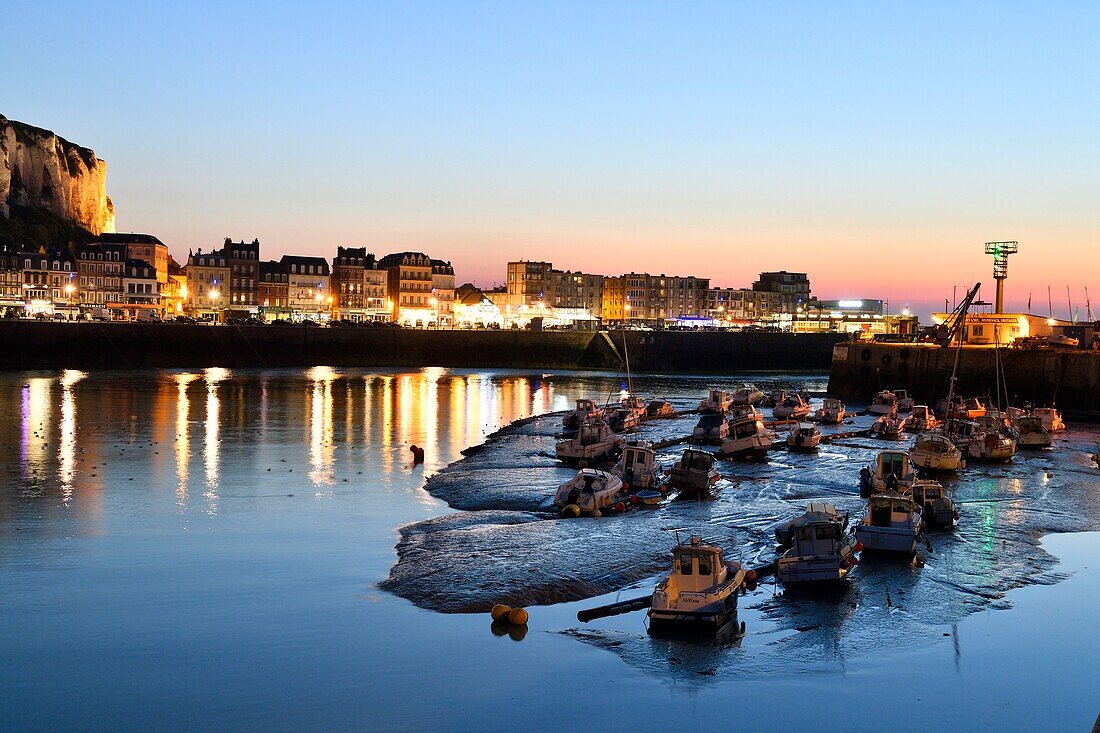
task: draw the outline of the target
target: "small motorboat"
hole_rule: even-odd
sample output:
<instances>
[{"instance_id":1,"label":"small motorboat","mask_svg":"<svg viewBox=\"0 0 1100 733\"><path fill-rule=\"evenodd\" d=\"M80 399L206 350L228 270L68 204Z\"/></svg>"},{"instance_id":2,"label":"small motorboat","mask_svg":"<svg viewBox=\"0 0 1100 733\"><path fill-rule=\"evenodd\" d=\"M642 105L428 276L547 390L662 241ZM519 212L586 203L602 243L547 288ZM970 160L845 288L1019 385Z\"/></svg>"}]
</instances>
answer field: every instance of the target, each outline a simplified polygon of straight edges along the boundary
<instances>
[{"instance_id":1,"label":"small motorboat","mask_svg":"<svg viewBox=\"0 0 1100 733\"><path fill-rule=\"evenodd\" d=\"M777 389L766 393L759 403L759 407L774 408L783 402L786 398L788 394L788 391L784 389Z\"/></svg>"},{"instance_id":2,"label":"small motorboat","mask_svg":"<svg viewBox=\"0 0 1100 733\"><path fill-rule=\"evenodd\" d=\"M615 460L626 441L620 436L615 434L602 419L592 418L581 425L576 436L559 442L556 447L556 457L566 463L579 465L583 468L599 463Z\"/></svg>"},{"instance_id":3,"label":"small motorboat","mask_svg":"<svg viewBox=\"0 0 1100 733\"><path fill-rule=\"evenodd\" d=\"M669 418L675 416L675 410L672 404L666 400L651 400L646 407L645 417L650 419Z\"/></svg>"},{"instance_id":4,"label":"small motorboat","mask_svg":"<svg viewBox=\"0 0 1100 733\"><path fill-rule=\"evenodd\" d=\"M922 508L921 514L924 524L931 528L952 529L956 526L959 516L952 497L939 482L927 479L918 479L912 484L911 491L914 502Z\"/></svg>"},{"instance_id":5,"label":"small motorboat","mask_svg":"<svg viewBox=\"0 0 1100 733\"><path fill-rule=\"evenodd\" d=\"M788 434L786 440L786 444L789 450L804 451L812 451L817 449L822 437L821 433L814 423L803 422L796 425Z\"/></svg>"},{"instance_id":6,"label":"small motorboat","mask_svg":"<svg viewBox=\"0 0 1100 733\"><path fill-rule=\"evenodd\" d=\"M704 413L725 414L732 404L732 399L726 391L719 389L711 389L705 399L700 402L698 408L699 412Z\"/></svg>"},{"instance_id":7,"label":"small motorboat","mask_svg":"<svg viewBox=\"0 0 1100 733\"><path fill-rule=\"evenodd\" d=\"M774 439L772 434L767 431L759 417L746 416L729 419L729 435L721 444L719 451L720 457L742 460L766 460L768 451L771 447Z\"/></svg>"},{"instance_id":8,"label":"small motorboat","mask_svg":"<svg viewBox=\"0 0 1100 733\"><path fill-rule=\"evenodd\" d=\"M895 396L897 403L897 408L898 412L910 412L914 406L914 400L908 394L906 390L891 390Z\"/></svg>"},{"instance_id":9,"label":"small motorboat","mask_svg":"<svg viewBox=\"0 0 1100 733\"><path fill-rule=\"evenodd\" d=\"M860 472L860 495L865 498L877 493L890 492L903 493L913 482L916 478L908 452L903 450L883 450L878 453L872 467L864 467Z\"/></svg>"},{"instance_id":10,"label":"small motorboat","mask_svg":"<svg viewBox=\"0 0 1100 733\"><path fill-rule=\"evenodd\" d=\"M605 409L606 420L609 426L613 431L622 432L634 429L641 423L641 418L639 414L631 409L613 405Z\"/></svg>"},{"instance_id":11,"label":"small motorboat","mask_svg":"<svg viewBox=\"0 0 1100 733\"><path fill-rule=\"evenodd\" d=\"M909 494L891 493L874 494L868 500L868 508L860 524L855 527L856 538L865 550L883 552L904 553L912 556L916 551L918 538L923 528L921 510Z\"/></svg>"},{"instance_id":12,"label":"small motorboat","mask_svg":"<svg viewBox=\"0 0 1100 733\"><path fill-rule=\"evenodd\" d=\"M870 429L872 436L882 439L889 440L900 440L902 437L904 420L896 414L882 414L872 425Z\"/></svg>"},{"instance_id":13,"label":"small motorboat","mask_svg":"<svg viewBox=\"0 0 1100 733\"><path fill-rule=\"evenodd\" d=\"M779 556L776 565L776 580L786 587L813 584L838 583L858 564L856 541L845 530L847 523L847 514L839 515L831 505L825 504L832 512L812 512L813 503L791 528L791 546Z\"/></svg>"},{"instance_id":14,"label":"small motorboat","mask_svg":"<svg viewBox=\"0 0 1100 733\"><path fill-rule=\"evenodd\" d=\"M609 508L624 496L624 486L622 481L610 472L587 468L579 471L576 476L561 485L556 492L553 501L554 505L562 510L563 516L576 516L580 513L589 514ZM576 513L569 507L576 507Z\"/></svg>"},{"instance_id":15,"label":"small motorboat","mask_svg":"<svg viewBox=\"0 0 1100 733\"><path fill-rule=\"evenodd\" d=\"M577 399L575 405L575 409L566 413L563 417L563 427L568 431L576 431L583 423L591 418L603 416L603 412L592 399Z\"/></svg>"},{"instance_id":16,"label":"small motorboat","mask_svg":"<svg viewBox=\"0 0 1100 733\"><path fill-rule=\"evenodd\" d=\"M1080 343L1079 339L1062 334L1049 334L1046 338L1047 343L1052 346L1072 348L1077 348Z\"/></svg>"},{"instance_id":17,"label":"small motorboat","mask_svg":"<svg viewBox=\"0 0 1100 733\"><path fill-rule=\"evenodd\" d=\"M988 462L1007 462L1016 454L1016 442L1011 438L998 432L995 428L987 431L974 420L950 419L945 422L945 434L948 435L967 459Z\"/></svg>"},{"instance_id":18,"label":"small motorboat","mask_svg":"<svg viewBox=\"0 0 1100 733\"><path fill-rule=\"evenodd\" d=\"M896 395L888 389L880 392L873 398L872 402L867 409L867 413L871 415L896 415L898 411L898 401Z\"/></svg>"},{"instance_id":19,"label":"small motorboat","mask_svg":"<svg viewBox=\"0 0 1100 733\"><path fill-rule=\"evenodd\" d=\"M773 408L773 416L777 419L793 419L797 420L807 417L810 413L810 406L800 394L796 393L788 394L785 399Z\"/></svg>"},{"instance_id":20,"label":"small motorboat","mask_svg":"<svg viewBox=\"0 0 1100 733\"><path fill-rule=\"evenodd\" d=\"M692 431L691 442L697 444L720 444L729 436L729 428L725 415L712 413L700 414L698 422Z\"/></svg>"},{"instance_id":21,"label":"small motorboat","mask_svg":"<svg viewBox=\"0 0 1100 733\"><path fill-rule=\"evenodd\" d=\"M673 565L671 574L655 587L648 613L649 623L648 631L651 636L668 637L715 634L736 615L737 594L745 580L745 571L740 563L725 560L721 548L705 543L700 537L692 536L687 543L677 545L673 550Z\"/></svg>"},{"instance_id":22,"label":"small motorboat","mask_svg":"<svg viewBox=\"0 0 1100 733\"><path fill-rule=\"evenodd\" d=\"M814 414L814 419L823 424L841 424L846 417L845 408L843 404L840 400L832 398L825 398L822 407L817 410Z\"/></svg>"},{"instance_id":23,"label":"small motorboat","mask_svg":"<svg viewBox=\"0 0 1100 733\"><path fill-rule=\"evenodd\" d=\"M966 398L956 395L951 400L943 399L938 403L936 413L946 419L953 419L972 420L987 413L987 407L977 398Z\"/></svg>"},{"instance_id":24,"label":"small motorboat","mask_svg":"<svg viewBox=\"0 0 1100 733\"><path fill-rule=\"evenodd\" d=\"M754 385L746 383L735 390L732 395L732 405L754 405L761 401L765 396L764 392Z\"/></svg>"},{"instance_id":25,"label":"small motorboat","mask_svg":"<svg viewBox=\"0 0 1100 733\"><path fill-rule=\"evenodd\" d=\"M914 446L909 451L910 459L913 465L921 469L931 471L954 471L966 466L963 454L959 448L950 438L938 431L931 431L919 435Z\"/></svg>"},{"instance_id":26,"label":"small motorboat","mask_svg":"<svg viewBox=\"0 0 1100 733\"><path fill-rule=\"evenodd\" d=\"M1052 407L1040 407L1032 410L1033 415L1039 417L1042 421L1045 428L1051 433L1061 431L1066 429L1061 413L1056 409Z\"/></svg>"},{"instance_id":27,"label":"small motorboat","mask_svg":"<svg viewBox=\"0 0 1100 733\"><path fill-rule=\"evenodd\" d=\"M680 460L671 467L669 474L669 485L675 488L685 495L702 495L709 494L711 487L718 482L720 477L716 465L715 455L706 451L689 448L685 450Z\"/></svg>"},{"instance_id":28,"label":"small motorboat","mask_svg":"<svg viewBox=\"0 0 1100 733\"><path fill-rule=\"evenodd\" d=\"M611 473L621 479L626 490L632 491L661 488L664 477L659 464L656 459L656 454L649 443L629 443L623 448L623 452L615 466L611 469Z\"/></svg>"},{"instance_id":29,"label":"small motorboat","mask_svg":"<svg viewBox=\"0 0 1100 733\"><path fill-rule=\"evenodd\" d=\"M932 430L938 426L939 422L934 415L931 409L925 405L914 405L911 409L910 413L905 419L903 423L902 429L907 432L923 433Z\"/></svg>"},{"instance_id":30,"label":"small motorboat","mask_svg":"<svg viewBox=\"0 0 1100 733\"><path fill-rule=\"evenodd\" d=\"M660 491L652 489L645 489L634 494L641 505L650 506L659 504L665 499L666 495Z\"/></svg>"},{"instance_id":31,"label":"small motorboat","mask_svg":"<svg viewBox=\"0 0 1100 733\"><path fill-rule=\"evenodd\" d=\"M810 502L802 515L776 526L774 531L777 542L782 550L790 547L794 537L794 528L815 521L827 520L841 523L843 528L847 527L849 516L847 511L838 511L834 505L826 502Z\"/></svg>"},{"instance_id":32,"label":"small motorboat","mask_svg":"<svg viewBox=\"0 0 1100 733\"><path fill-rule=\"evenodd\" d=\"M625 410L631 413L639 419L645 418L647 410L647 404L644 399L636 395L630 394L626 394L621 397L617 406L618 409Z\"/></svg>"},{"instance_id":33,"label":"small motorboat","mask_svg":"<svg viewBox=\"0 0 1100 733\"><path fill-rule=\"evenodd\" d=\"M1015 418L1014 425L1019 437L1017 442L1018 448L1035 449L1048 448L1052 446L1052 440L1050 432L1044 425L1041 417L1034 415L1026 415Z\"/></svg>"}]
</instances>

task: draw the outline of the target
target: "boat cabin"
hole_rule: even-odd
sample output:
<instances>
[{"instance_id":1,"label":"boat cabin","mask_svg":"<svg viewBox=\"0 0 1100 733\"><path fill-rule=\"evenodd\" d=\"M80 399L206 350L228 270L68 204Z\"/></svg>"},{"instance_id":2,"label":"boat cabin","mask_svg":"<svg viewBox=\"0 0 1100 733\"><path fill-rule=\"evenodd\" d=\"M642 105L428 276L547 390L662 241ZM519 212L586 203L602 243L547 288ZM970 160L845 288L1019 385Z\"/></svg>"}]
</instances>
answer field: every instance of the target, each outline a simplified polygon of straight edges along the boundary
<instances>
[{"instance_id":1,"label":"boat cabin","mask_svg":"<svg viewBox=\"0 0 1100 733\"><path fill-rule=\"evenodd\" d=\"M876 463L874 475L876 480L884 485L889 481L888 477L893 475L899 484L903 484L912 478L913 469L910 464L910 458L906 451L891 450L889 451L881 451L876 458Z\"/></svg>"},{"instance_id":2,"label":"boat cabin","mask_svg":"<svg viewBox=\"0 0 1100 733\"><path fill-rule=\"evenodd\" d=\"M647 445L627 445L619 462L621 473L620 477L624 483L634 487L650 487L655 481L658 471L656 460L656 455L653 449Z\"/></svg>"},{"instance_id":3,"label":"boat cabin","mask_svg":"<svg viewBox=\"0 0 1100 733\"><path fill-rule=\"evenodd\" d=\"M677 466L684 471L690 471L707 473L713 468L716 461L715 456L711 453L706 451L691 449L690 448L685 450Z\"/></svg>"},{"instance_id":4,"label":"boat cabin","mask_svg":"<svg viewBox=\"0 0 1100 733\"><path fill-rule=\"evenodd\" d=\"M913 491L913 499L918 504L928 504L938 500L943 499L945 495L943 486L937 482L931 481L919 481L914 484Z\"/></svg>"},{"instance_id":5,"label":"boat cabin","mask_svg":"<svg viewBox=\"0 0 1100 733\"><path fill-rule=\"evenodd\" d=\"M735 405L731 408L730 417L731 422L734 420L746 418L762 419L763 415L758 411L754 405L750 404L744 404L740 405Z\"/></svg>"},{"instance_id":6,"label":"boat cabin","mask_svg":"<svg viewBox=\"0 0 1100 733\"><path fill-rule=\"evenodd\" d=\"M945 425L945 431L948 436L955 441L966 440L980 436L981 431L975 421L963 419L949 419Z\"/></svg>"},{"instance_id":7,"label":"boat cabin","mask_svg":"<svg viewBox=\"0 0 1100 733\"><path fill-rule=\"evenodd\" d=\"M730 421L730 437L734 440L749 438L765 432L764 426L761 420L753 418L747 418L736 421Z\"/></svg>"},{"instance_id":8,"label":"boat cabin","mask_svg":"<svg viewBox=\"0 0 1100 733\"><path fill-rule=\"evenodd\" d=\"M700 537L693 536L687 544L678 545L674 550L673 570L668 580L669 591L698 593L707 591L724 582L728 572L723 560L721 550L714 546L703 543Z\"/></svg>"},{"instance_id":9,"label":"boat cabin","mask_svg":"<svg viewBox=\"0 0 1100 733\"><path fill-rule=\"evenodd\" d=\"M909 527L910 519L915 509L915 504L910 498L894 494L881 494L870 497L869 502L869 509L870 523L877 527Z\"/></svg>"},{"instance_id":10,"label":"boat cabin","mask_svg":"<svg viewBox=\"0 0 1100 733\"><path fill-rule=\"evenodd\" d=\"M582 424L577 435L577 440L579 445L584 446L595 445L607 439L611 433L606 423L601 420L589 420Z\"/></svg>"},{"instance_id":11,"label":"boat cabin","mask_svg":"<svg viewBox=\"0 0 1100 733\"><path fill-rule=\"evenodd\" d=\"M837 555L837 544L842 540L842 527L838 522L825 520L809 523L795 527L792 546L795 555L804 557L825 556Z\"/></svg>"},{"instance_id":12,"label":"boat cabin","mask_svg":"<svg viewBox=\"0 0 1100 733\"><path fill-rule=\"evenodd\" d=\"M915 405L912 410L911 414L914 419L922 421L928 420L932 417L928 406L922 405Z\"/></svg>"},{"instance_id":13,"label":"boat cabin","mask_svg":"<svg viewBox=\"0 0 1100 733\"><path fill-rule=\"evenodd\" d=\"M825 411L833 411L837 412L843 410L844 408L841 400L833 398L824 398L822 408Z\"/></svg>"},{"instance_id":14,"label":"boat cabin","mask_svg":"<svg viewBox=\"0 0 1100 733\"><path fill-rule=\"evenodd\" d=\"M1016 418L1015 426L1021 436L1031 434L1046 434L1049 432L1044 425L1042 418L1034 415L1027 415Z\"/></svg>"}]
</instances>

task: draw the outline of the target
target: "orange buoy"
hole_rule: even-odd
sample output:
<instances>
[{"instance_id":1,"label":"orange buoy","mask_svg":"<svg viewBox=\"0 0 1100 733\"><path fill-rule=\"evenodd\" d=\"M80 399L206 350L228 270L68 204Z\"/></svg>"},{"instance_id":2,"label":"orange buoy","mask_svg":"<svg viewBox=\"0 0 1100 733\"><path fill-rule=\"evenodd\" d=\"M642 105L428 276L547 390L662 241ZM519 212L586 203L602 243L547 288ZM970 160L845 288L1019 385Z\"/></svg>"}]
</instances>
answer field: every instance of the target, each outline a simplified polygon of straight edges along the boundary
<instances>
[{"instance_id":1,"label":"orange buoy","mask_svg":"<svg viewBox=\"0 0 1100 733\"><path fill-rule=\"evenodd\" d=\"M495 604L491 610L491 616L494 621L503 619L509 615L513 609L509 606L502 604Z\"/></svg>"},{"instance_id":2,"label":"orange buoy","mask_svg":"<svg viewBox=\"0 0 1100 733\"><path fill-rule=\"evenodd\" d=\"M510 609L508 616L508 621L513 624L518 626L522 626L527 624L529 616L526 610L520 607Z\"/></svg>"}]
</instances>

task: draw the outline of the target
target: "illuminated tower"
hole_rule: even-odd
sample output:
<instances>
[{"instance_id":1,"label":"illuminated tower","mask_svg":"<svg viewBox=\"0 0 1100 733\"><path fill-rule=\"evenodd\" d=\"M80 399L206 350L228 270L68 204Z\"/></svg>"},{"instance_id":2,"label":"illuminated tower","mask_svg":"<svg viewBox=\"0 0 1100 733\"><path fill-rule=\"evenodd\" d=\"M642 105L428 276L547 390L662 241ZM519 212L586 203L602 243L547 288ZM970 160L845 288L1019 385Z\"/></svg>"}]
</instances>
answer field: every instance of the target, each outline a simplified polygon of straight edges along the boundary
<instances>
[{"instance_id":1,"label":"illuminated tower","mask_svg":"<svg viewBox=\"0 0 1100 733\"><path fill-rule=\"evenodd\" d=\"M1003 307L1004 281L1007 277L1008 267L1008 256L1018 252L1018 241L1005 241L1003 242L985 242L985 253L993 256L994 260L993 271L993 276L996 282L995 313L1003 313Z\"/></svg>"}]
</instances>

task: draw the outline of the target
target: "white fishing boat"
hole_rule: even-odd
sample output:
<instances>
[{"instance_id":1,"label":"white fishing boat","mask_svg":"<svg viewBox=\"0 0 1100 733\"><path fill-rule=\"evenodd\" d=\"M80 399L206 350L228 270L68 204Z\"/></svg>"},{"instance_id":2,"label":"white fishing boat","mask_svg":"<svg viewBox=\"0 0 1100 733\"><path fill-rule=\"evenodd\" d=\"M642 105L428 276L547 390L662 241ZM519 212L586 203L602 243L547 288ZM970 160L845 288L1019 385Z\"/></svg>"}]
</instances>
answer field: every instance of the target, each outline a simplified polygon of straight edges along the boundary
<instances>
[{"instance_id":1,"label":"white fishing boat","mask_svg":"<svg viewBox=\"0 0 1100 733\"><path fill-rule=\"evenodd\" d=\"M1016 442L996 431L985 432L974 420L950 419L945 422L944 432L952 440L967 459L988 462L1005 462L1011 459L1016 451Z\"/></svg>"},{"instance_id":2,"label":"white fishing boat","mask_svg":"<svg viewBox=\"0 0 1100 733\"><path fill-rule=\"evenodd\" d=\"M583 423L591 418L598 417L602 417L603 413L602 409L598 407L594 401L589 399L577 399L575 405L575 409L566 413L563 417L563 427L567 430L577 430Z\"/></svg>"},{"instance_id":3,"label":"white fishing boat","mask_svg":"<svg viewBox=\"0 0 1100 733\"><path fill-rule=\"evenodd\" d=\"M733 405L730 410L728 419L731 420L750 418L764 421L764 415L753 405Z\"/></svg>"},{"instance_id":4,"label":"white fishing boat","mask_svg":"<svg viewBox=\"0 0 1100 733\"><path fill-rule=\"evenodd\" d=\"M1042 420L1044 427L1051 433L1057 432L1066 429L1061 413L1056 409L1052 407L1040 407L1032 410L1032 414L1038 417Z\"/></svg>"},{"instance_id":5,"label":"white fishing boat","mask_svg":"<svg viewBox=\"0 0 1100 733\"><path fill-rule=\"evenodd\" d=\"M631 394L627 394L621 397L617 406L621 410L626 410L636 417L640 419L645 417L647 412L647 403L642 397Z\"/></svg>"},{"instance_id":6,"label":"white fishing boat","mask_svg":"<svg viewBox=\"0 0 1100 733\"><path fill-rule=\"evenodd\" d=\"M833 504L825 502L809 502L803 514L788 521L777 525L774 531L777 542L782 550L790 547L793 541L795 528L814 521L821 521L825 519L839 523L846 529L849 519L848 511L839 511Z\"/></svg>"},{"instance_id":7,"label":"white fishing boat","mask_svg":"<svg viewBox=\"0 0 1100 733\"><path fill-rule=\"evenodd\" d=\"M656 399L658 400L651 400L646 407L645 416L650 419L665 418L670 418L675 416L675 409L673 405L666 400Z\"/></svg>"},{"instance_id":8,"label":"white fishing boat","mask_svg":"<svg viewBox=\"0 0 1100 733\"><path fill-rule=\"evenodd\" d=\"M753 384L746 383L734 390L732 397L732 403L735 405L754 405L761 401L764 397L765 393Z\"/></svg>"},{"instance_id":9,"label":"white fishing boat","mask_svg":"<svg viewBox=\"0 0 1100 733\"><path fill-rule=\"evenodd\" d=\"M622 480L625 490L632 492L643 490L660 488L664 478L654 450L649 443L633 443L625 445L621 456L611 471L616 476Z\"/></svg>"},{"instance_id":10,"label":"white fishing boat","mask_svg":"<svg viewBox=\"0 0 1100 733\"><path fill-rule=\"evenodd\" d=\"M721 457L743 460L766 460L768 451L771 447L774 439L772 434L766 430L761 420L757 417L748 416L729 420L729 435L721 444L719 451Z\"/></svg>"},{"instance_id":11,"label":"white fishing boat","mask_svg":"<svg viewBox=\"0 0 1100 733\"><path fill-rule=\"evenodd\" d=\"M580 465L582 468L612 460L619 454L626 441L620 436L615 434L603 419L593 418L581 425L576 436L559 442L556 447L557 458L567 463Z\"/></svg>"},{"instance_id":12,"label":"white fishing boat","mask_svg":"<svg viewBox=\"0 0 1100 733\"><path fill-rule=\"evenodd\" d=\"M902 436L904 420L896 414L882 414L872 425L870 429L871 434L879 439L894 440L900 440Z\"/></svg>"},{"instance_id":13,"label":"white fishing boat","mask_svg":"<svg viewBox=\"0 0 1100 733\"><path fill-rule=\"evenodd\" d=\"M678 462L672 466L669 472L669 485L686 495L702 495L709 494L711 487L718 482L720 477L716 464L716 458L713 454L706 451L689 448L685 450Z\"/></svg>"},{"instance_id":14,"label":"white fishing boat","mask_svg":"<svg viewBox=\"0 0 1100 733\"><path fill-rule=\"evenodd\" d=\"M888 390L878 392L867 409L867 413L873 415L896 415L898 411L898 401L896 395Z\"/></svg>"},{"instance_id":15,"label":"white fishing boat","mask_svg":"<svg viewBox=\"0 0 1100 733\"><path fill-rule=\"evenodd\" d=\"M878 453L872 466L861 469L860 474L860 490L861 496L866 497L876 493L892 492L903 493L908 489L916 479L916 474L913 468L908 452L903 450L883 450Z\"/></svg>"},{"instance_id":16,"label":"white fishing boat","mask_svg":"<svg viewBox=\"0 0 1100 733\"><path fill-rule=\"evenodd\" d=\"M634 429L641 423L641 417L635 410L613 405L605 409L606 420L609 426L613 431L622 432Z\"/></svg>"},{"instance_id":17,"label":"white fishing boat","mask_svg":"<svg viewBox=\"0 0 1100 733\"><path fill-rule=\"evenodd\" d=\"M844 420L846 416L845 408L843 404L839 399L829 398L825 398L822 407L817 410L814 414L814 419L823 424L841 424Z\"/></svg>"},{"instance_id":18,"label":"white fishing boat","mask_svg":"<svg viewBox=\"0 0 1100 733\"><path fill-rule=\"evenodd\" d=\"M909 414L905 419L902 427L904 431L909 432L923 433L934 429L940 424L929 407L925 405L914 405Z\"/></svg>"},{"instance_id":19,"label":"white fishing boat","mask_svg":"<svg viewBox=\"0 0 1100 733\"><path fill-rule=\"evenodd\" d=\"M708 413L725 414L732 404L732 399L726 391L719 389L711 389L706 398L699 403L698 410L702 413Z\"/></svg>"},{"instance_id":20,"label":"white fishing boat","mask_svg":"<svg viewBox=\"0 0 1100 733\"><path fill-rule=\"evenodd\" d=\"M739 562L725 560L721 549L693 535L687 543L677 545L673 550L673 565L671 574L655 588L648 614L650 635L659 637L716 633L736 615L737 595L745 579L745 571Z\"/></svg>"},{"instance_id":21,"label":"white fishing boat","mask_svg":"<svg viewBox=\"0 0 1100 733\"><path fill-rule=\"evenodd\" d=\"M952 529L956 526L959 517L955 504L949 492L938 482L927 479L917 479L911 487L911 494L915 503L922 509L921 514L924 524L930 528Z\"/></svg>"},{"instance_id":22,"label":"white fishing boat","mask_svg":"<svg viewBox=\"0 0 1100 733\"><path fill-rule=\"evenodd\" d=\"M777 419L801 419L809 415L811 410L809 405L801 395L797 393L793 393L788 395L777 405L773 409L773 416Z\"/></svg>"},{"instance_id":23,"label":"white fishing boat","mask_svg":"<svg viewBox=\"0 0 1100 733\"><path fill-rule=\"evenodd\" d=\"M1019 448L1036 449L1048 448L1052 446L1052 439L1049 431L1043 423L1041 417L1033 415L1026 415L1015 418L1014 426L1018 434L1017 444Z\"/></svg>"},{"instance_id":24,"label":"white fishing boat","mask_svg":"<svg viewBox=\"0 0 1100 733\"><path fill-rule=\"evenodd\" d=\"M774 408L781 403L788 396L788 391L784 389L776 389L766 393L759 403L759 407Z\"/></svg>"},{"instance_id":25,"label":"white fishing boat","mask_svg":"<svg viewBox=\"0 0 1100 733\"><path fill-rule=\"evenodd\" d=\"M789 450L802 451L811 451L816 450L821 441L822 436L815 424L806 422L796 424L788 434L786 440L786 444Z\"/></svg>"},{"instance_id":26,"label":"white fishing boat","mask_svg":"<svg viewBox=\"0 0 1100 733\"><path fill-rule=\"evenodd\" d=\"M1080 343L1079 339L1062 334L1051 334L1046 337L1047 343L1052 346L1056 346L1072 348L1077 348Z\"/></svg>"},{"instance_id":27,"label":"white fishing boat","mask_svg":"<svg viewBox=\"0 0 1100 733\"><path fill-rule=\"evenodd\" d=\"M711 444L718 445L729 436L729 427L725 415L713 413L700 414L697 424L692 431L691 442L697 444Z\"/></svg>"},{"instance_id":28,"label":"white fishing boat","mask_svg":"<svg viewBox=\"0 0 1100 733\"><path fill-rule=\"evenodd\" d=\"M921 511L910 495L892 493L874 494L869 498L867 510L860 524L855 527L856 538L865 550L884 552L903 553L911 555L916 552L918 538L923 528Z\"/></svg>"},{"instance_id":29,"label":"white fishing boat","mask_svg":"<svg viewBox=\"0 0 1100 733\"><path fill-rule=\"evenodd\" d=\"M965 467L965 460L962 452L952 440L937 430L918 435L915 445L909 451L910 461L918 468L931 471L954 471Z\"/></svg>"},{"instance_id":30,"label":"white fishing boat","mask_svg":"<svg viewBox=\"0 0 1100 733\"><path fill-rule=\"evenodd\" d=\"M912 410L914 406L914 400L908 394L906 390L892 390L897 400L897 408L898 412L908 412Z\"/></svg>"},{"instance_id":31,"label":"white fishing boat","mask_svg":"<svg viewBox=\"0 0 1100 733\"><path fill-rule=\"evenodd\" d=\"M791 546L779 556L776 565L776 580L786 587L841 582L858 563L855 540L844 532L847 521L846 515L841 519L836 512L811 512L813 504L791 529Z\"/></svg>"},{"instance_id":32,"label":"white fishing boat","mask_svg":"<svg viewBox=\"0 0 1100 733\"><path fill-rule=\"evenodd\" d=\"M620 478L606 471L587 468L579 471L576 476L561 485L555 494L553 504L562 510L563 515L580 513L589 514L609 508L624 495L624 485ZM569 507L576 507L577 512L573 512Z\"/></svg>"}]
</instances>

